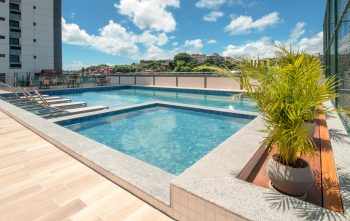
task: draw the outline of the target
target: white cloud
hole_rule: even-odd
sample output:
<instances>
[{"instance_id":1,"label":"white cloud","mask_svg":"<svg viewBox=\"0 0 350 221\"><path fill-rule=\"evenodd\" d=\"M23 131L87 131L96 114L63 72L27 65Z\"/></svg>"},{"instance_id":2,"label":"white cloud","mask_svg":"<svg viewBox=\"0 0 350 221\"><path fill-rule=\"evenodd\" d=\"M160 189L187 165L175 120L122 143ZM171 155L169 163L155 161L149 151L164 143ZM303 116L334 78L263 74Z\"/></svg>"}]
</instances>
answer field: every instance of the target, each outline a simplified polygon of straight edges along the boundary
<instances>
[{"instance_id":1,"label":"white cloud","mask_svg":"<svg viewBox=\"0 0 350 221\"><path fill-rule=\"evenodd\" d=\"M82 45L88 45L91 37L85 30L81 29L80 28L78 25L71 23L73 24L66 23L65 19L62 18L62 41L69 44Z\"/></svg>"},{"instance_id":2,"label":"white cloud","mask_svg":"<svg viewBox=\"0 0 350 221\"><path fill-rule=\"evenodd\" d=\"M212 39L210 40L209 41L208 39L207 44L216 44L218 42L216 40Z\"/></svg>"},{"instance_id":3,"label":"white cloud","mask_svg":"<svg viewBox=\"0 0 350 221\"><path fill-rule=\"evenodd\" d=\"M272 26L278 23L280 19L279 17L279 13L277 12L273 12L271 13L266 15L254 21L252 17L250 16L244 16L242 15L236 18L232 19L232 20L229 25L226 26L224 30L230 34L232 35L247 34L251 32L252 30L256 30L261 31L270 26Z\"/></svg>"},{"instance_id":4,"label":"white cloud","mask_svg":"<svg viewBox=\"0 0 350 221\"><path fill-rule=\"evenodd\" d=\"M193 40L186 40L184 46L184 50L189 53L200 53L203 47L203 44L201 39L195 39Z\"/></svg>"},{"instance_id":5,"label":"white cloud","mask_svg":"<svg viewBox=\"0 0 350 221\"><path fill-rule=\"evenodd\" d=\"M99 30L99 35L92 35L88 33L84 30L80 28L77 24L67 23L62 17L62 39L64 43L68 44L84 46L88 47L94 50L99 51L106 54L113 55L124 55L134 57L138 57L140 53L139 51L138 44L143 44L146 48L150 48L154 51L154 47L163 46L168 43L169 40L166 34L164 33L153 34L151 31L147 30L141 34L137 35L132 32L127 31L124 27L117 23L111 21L105 26Z\"/></svg>"},{"instance_id":6,"label":"white cloud","mask_svg":"<svg viewBox=\"0 0 350 221\"><path fill-rule=\"evenodd\" d=\"M148 48L147 48L146 52L142 55L141 59L157 59L155 60L164 59L171 59L175 56L176 52L177 51L173 50L167 51L159 47L153 45Z\"/></svg>"},{"instance_id":7,"label":"white cloud","mask_svg":"<svg viewBox=\"0 0 350 221\"><path fill-rule=\"evenodd\" d=\"M200 0L198 1L197 1L195 5L199 8L203 8L214 9L219 7L227 2L227 0Z\"/></svg>"},{"instance_id":8,"label":"white cloud","mask_svg":"<svg viewBox=\"0 0 350 221\"><path fill-rule=\"evenodd\" d=\"M120 14L128 16L133 22L136 26L142 29L152 29L150 30L169 32L174 31L176 27L176 22L173 14L166 10L169 7L173 7L177 8L180 7L180 0L121 0L119 4L113 4L118 10Z\"/></svg>"},{"instance_id":9,"label":"white cloud","mask_svg":"<svg viewBox=\"0 0 350 221\"><path fill-rule=\"evenodd\" d=\"M168 43L168 38L166 34L164 33L160 33L156 35L154 35L149 31L145 31L139 36L138 37L138 42L144 43L144 44L149 46L152 45L162 46Z\"/></svg>"},{"instance_id":10,"label":"white cloud","mask_svg":"<svg viewBox=\"0 0 350 221\"><path fill-rule=\"evenodd\" d=\"M297 41L305 32L305 29L304 28L306 24L303 22L298 22L295 27L292 31L292 32L288 41L288 42L293 43Z\"/></svg>"},{"instance_id":11,"label":"white cloud","mask_svg":"<svg viewBox=\"0 0 350 221\"><path fill-rule=\"evenodd\" d=\"M63 70L69 71L74 70L80 70L84 67L88 67L90 65L84 64L82 61L74 60L73 59L72 63L68 64L64 64L63 66Z\"/></svg>"},{"instance_id":12,"label":"white cloud","mask_svg":"<svg viewBox=\"0 0 350 221\"><path fill-rule=\"evenodd\" d=\"M219 18L225 15L224 14L224 13L220 11L212 11L212 12L208 14L203 17L203 20L210 22L216 22L218 19Z\"/></svg>"},{"instance_id":13,"label":"white cloud","mask_svg":"<svg viewBox=\"0 0 350 221\"><path fill-rule=\"evenodd\" d=\"M174 47L178 45L178 42L174 42L173 41L172 46L174 46Z\"/></svg>"},{"instance_id":14,"label":"white cloud","mask_svg":"<svg viewBox=\"0 0 350 221\"><path fill-rule=\"evenodd\" d=\"M125 28L118 24L111 21L105 26L99 30L100 32L98 36L88 34L85 30L81 29L77 24L67 23L62 17L62 41L67 44L86 46L98 51L108 54L113 55L119 55L123 53L130 54L134 54L138 52L138 48L135 44L135 38L133 34L128 32Z\"/></svg>"},{"instance_id":15,"label":"white cloud","mask_svg":"<svg viewBox=\"0 0 350 221\"><path fill-rule=\"evenodd\" d=\"M265 37L264 37L256 41L251 41L246 43L239 46L231 45L226 46L224 52L223 51L223 56L239 57L243 57L247 56L252 57L259 57L257 56L264 57L271 57L275 54L273 54L273 49L271 46L271 38Z\"/></svg>"},{"instance_id":16,"label":"white cloud","mask_svg":"<svg viewBox=\"0 0 350 221\"><path fill-rule=\"evenodd\" d=\"M301 39L297 44L297 45L299 49L307 52L312 54L317 53L322 53L323 49L323 32L319 32L319 33L309 38L306 37Z\"/></svg>"},{"instance_id":17,"label":"white cloud","mask_svg":"<svg viewBox=\"0 0 350 221\"><path fill-rule=\"evenodd\" d=\"M274 51L275 49L272 45L272 39L268 37L264 37L256 41L250 41L245 43L241 45L229 45L225 47L223 54L224 56L239 57L243 57L247 56L254 57L274 57ZM320 32L313 36L309 37L305 37L301 39L300 38L305 32L305 23L301 22L298 22L295 27L292 31L289 39L282 41L276 41L276 43L281 43L287 45L291 45L296 50L304 51L311 54L322 53L323 43L323 32Z\"/></svg>"}]
</instances>

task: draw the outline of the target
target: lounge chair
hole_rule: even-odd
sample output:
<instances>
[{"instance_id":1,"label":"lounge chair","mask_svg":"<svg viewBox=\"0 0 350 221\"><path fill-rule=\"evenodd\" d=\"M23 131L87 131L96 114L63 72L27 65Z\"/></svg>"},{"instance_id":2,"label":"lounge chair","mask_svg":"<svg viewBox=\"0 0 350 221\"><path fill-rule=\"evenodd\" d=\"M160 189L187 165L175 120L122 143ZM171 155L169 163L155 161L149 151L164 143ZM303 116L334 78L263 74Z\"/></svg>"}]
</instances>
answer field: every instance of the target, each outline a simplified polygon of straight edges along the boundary
<instances>
[{"instance_id":1,"label":"lounge chair","mask_svg":"<svg viewBox=\"0 0 350 221\"><path fill-rule=\"evenodd\" d=\"M42 96L39 91L35 90L34 89L35 94L39 97L42 102L42 106L43 105L52 109L53 112L63 112L67 114L76 114L95 111L106 109L108 109L108 107L104 106L98 106L84 107L69 109L63 109L63 107L53 105L48 103Z\"/></svg>"},{"instance_id":2,"label":"lounge chair","mask_svg":"<svg viewBox=\"0 0 350 221\"><path fill-rule=\"evenodd\" d=\"M27 89L23 88L19 88L25 96L28 99L32 101L42 102L40 98L36 97L35 97L30 93L29 93ZM69 99L64 99L60 98L58 99L49 99L45 100L48 101L46 102L51 104L66 103L71 102L71 100Z\"/></svg>"}]
</instances>

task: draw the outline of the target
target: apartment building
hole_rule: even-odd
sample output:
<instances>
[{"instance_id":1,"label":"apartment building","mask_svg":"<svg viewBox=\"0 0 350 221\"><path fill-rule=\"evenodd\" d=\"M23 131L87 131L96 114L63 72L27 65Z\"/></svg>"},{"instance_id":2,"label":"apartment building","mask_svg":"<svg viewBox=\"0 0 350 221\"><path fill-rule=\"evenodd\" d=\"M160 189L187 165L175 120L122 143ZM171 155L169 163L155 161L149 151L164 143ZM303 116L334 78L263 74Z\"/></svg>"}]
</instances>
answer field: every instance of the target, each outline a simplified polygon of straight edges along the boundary
<instances>
[{"instance_id":1,"label":"apartment building","mask_svg":"<svg viewBox=\"0 0 350 221\"><path fill-rule=\"evenodd\" d=\"M58 73L62 73L62 52L61 19L61 0L0 0L0 81L5 81L8 83L13 83L15 78L22 78L28 76L33 76L43 70L54 70Z\"/></svg>"}]
</instances>

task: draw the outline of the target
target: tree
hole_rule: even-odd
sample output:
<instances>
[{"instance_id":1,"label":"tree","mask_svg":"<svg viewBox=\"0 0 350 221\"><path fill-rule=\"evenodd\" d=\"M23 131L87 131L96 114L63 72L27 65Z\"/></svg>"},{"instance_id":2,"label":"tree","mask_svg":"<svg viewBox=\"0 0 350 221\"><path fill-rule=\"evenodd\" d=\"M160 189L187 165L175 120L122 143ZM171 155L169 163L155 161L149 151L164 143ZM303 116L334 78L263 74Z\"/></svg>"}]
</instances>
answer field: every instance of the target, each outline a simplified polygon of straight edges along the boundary
<instances>
[{"instance_id":1,"label":"tree","mask_svg":"<svg viewBox=\"0 0 350 221\"><path fill-rule=\"evenodd\" d=\"M175 54L174 61L176 65L178 63L176 62L182 61L186 63L190 62L191 60L191 56L189 54L185 53L180 53L176 55Z\"/></svg>"}]
</instances>

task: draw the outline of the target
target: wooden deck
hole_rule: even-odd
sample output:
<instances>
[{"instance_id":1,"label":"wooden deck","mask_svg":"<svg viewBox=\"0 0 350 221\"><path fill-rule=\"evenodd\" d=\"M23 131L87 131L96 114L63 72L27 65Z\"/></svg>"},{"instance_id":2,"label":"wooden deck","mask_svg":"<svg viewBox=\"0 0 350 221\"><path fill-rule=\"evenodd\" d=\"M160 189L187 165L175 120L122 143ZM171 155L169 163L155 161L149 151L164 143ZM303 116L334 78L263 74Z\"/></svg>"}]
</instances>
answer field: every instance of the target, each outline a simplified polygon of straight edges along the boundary
<instances>
[{"instance_id":1,"label":"wooden deck","mask_svg":"<svg viewBox=\"0 0 350 221\"><path fill-rule=\"evenodd\" d=\"M144 202L130 193L111 182L63 152L0 111L0 220L22 221L27 220L115 220L147 220L152 221L171 220L170 218Z\"/></svg>"}]
</instances>

